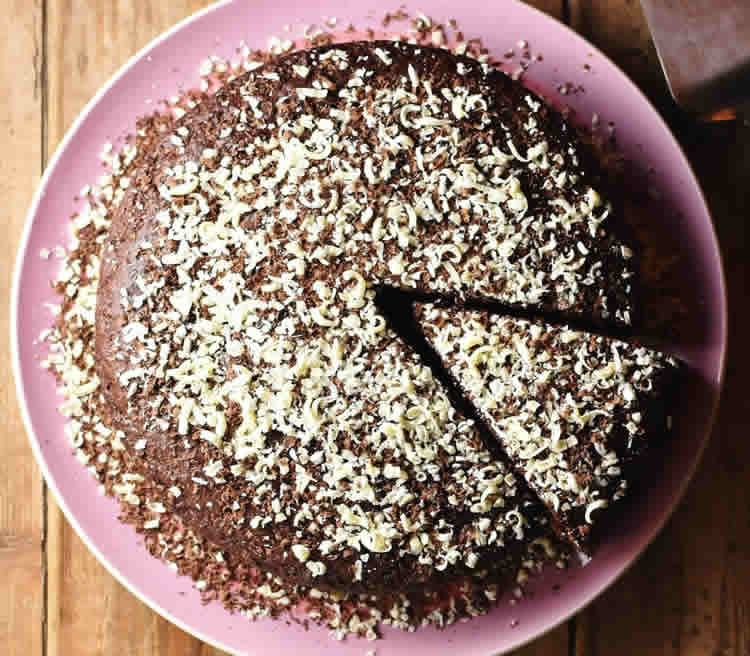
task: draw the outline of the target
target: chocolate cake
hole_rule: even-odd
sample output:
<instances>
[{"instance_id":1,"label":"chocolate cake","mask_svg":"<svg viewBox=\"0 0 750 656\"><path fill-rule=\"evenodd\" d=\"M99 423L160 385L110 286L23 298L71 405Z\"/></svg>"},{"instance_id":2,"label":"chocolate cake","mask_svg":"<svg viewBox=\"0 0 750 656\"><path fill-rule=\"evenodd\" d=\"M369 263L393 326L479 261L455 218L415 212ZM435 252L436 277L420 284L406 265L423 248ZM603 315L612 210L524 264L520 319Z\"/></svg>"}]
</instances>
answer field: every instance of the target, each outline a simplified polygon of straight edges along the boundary
<instances>
[{"instance_id":1,"label":"chocolate cake","mask_svg":"<svg viewBox=\"0 0 750 656\"><path fill-rule=\"evenodd\" d=\"M593 526L607 514L607 509L626 494L631 480L641 469L649 444L666 434L671 420L664 405L678 366L672 358L642 346L569 328L477 311L439 308L433 304L415 305L418 325L454 380L483 418L520 474L548 506L561 533L586 552Z\"/></svg>"},{"instance_id":2,"label":"chocolate cake","mask_svg":"<svg viewBox=\"0 0 750 656\"><path fill-rule=\"evenodd\" d=\"M421 359L387 323L373 299L381 286L441 295L456 302L483 299L542 312L556 312L614 326L629 325L633 316L632 250L617 234L618 219L593 185L596 180L567 125L538 98L497 70L447 51L390 42L365 42L324 47L292 54L236 78L184 116L121 186L127 190L114 216L104 250L96 308L97 372L122 444L143 475L170 490L169 498L153 502L176 512L187 526L235 556L294 582L368 590L420 584L436 576L461 578L477 571L503 571L545 521L536 500L503 459L488 450L474 421L455 409L448 394Z\"/></svg>"}]
</instances>

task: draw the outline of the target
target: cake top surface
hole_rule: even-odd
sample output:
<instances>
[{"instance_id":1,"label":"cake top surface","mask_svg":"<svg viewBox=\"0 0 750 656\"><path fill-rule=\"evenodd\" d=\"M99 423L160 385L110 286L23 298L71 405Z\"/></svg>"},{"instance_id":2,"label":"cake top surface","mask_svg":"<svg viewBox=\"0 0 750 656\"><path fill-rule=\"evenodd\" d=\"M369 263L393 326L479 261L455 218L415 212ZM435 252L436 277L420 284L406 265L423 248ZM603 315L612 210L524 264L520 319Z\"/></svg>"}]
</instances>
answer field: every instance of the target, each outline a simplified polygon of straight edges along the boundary
<instances>
[{"instance_id":1,"label":"cake top surface","mask_svg":"<svg viewBox=\"0 0 750 656\"><path fill-rule=\"evenodd\" d=\"M233 541L324 581L333 561L352 567L345 574L358 581L398 555L426 568L475 567L484 552L524 534L526 498L513 475L483 447L473 423L459 414L431 373L388 326L373 299L379 285L579 313L591 318L630 322L630 249L608 232L610 207L601 197L565 124L532 94L497 71L441 50L384 42L332 46L293 54L239 77L185 116L129 181L104 250L97 308L97 351L104 392L118 412L126 449L158 478L174 477L173 500L183 517L210 532L213 540Z\"/></svg>"},{"instance_id":2,"label":"cake top surface","mask_svg":"<svg viewBox=\"0 0 750 656\"><path fill-rule=\"evenodd\" d=\"M476 310L444 309L431 304L416 304L417 321L430 344L440 356L454 379L480 412L506 452L533 489L563 523L561 529L577 542L585 545L589 530L610 504L625 495L629 482L629 467L646 449L648 438L657 438L667 430L668 417L662 404L664 390L677 364L672 358L646 347L595 334Z\"/></svg>"}]
</instances>

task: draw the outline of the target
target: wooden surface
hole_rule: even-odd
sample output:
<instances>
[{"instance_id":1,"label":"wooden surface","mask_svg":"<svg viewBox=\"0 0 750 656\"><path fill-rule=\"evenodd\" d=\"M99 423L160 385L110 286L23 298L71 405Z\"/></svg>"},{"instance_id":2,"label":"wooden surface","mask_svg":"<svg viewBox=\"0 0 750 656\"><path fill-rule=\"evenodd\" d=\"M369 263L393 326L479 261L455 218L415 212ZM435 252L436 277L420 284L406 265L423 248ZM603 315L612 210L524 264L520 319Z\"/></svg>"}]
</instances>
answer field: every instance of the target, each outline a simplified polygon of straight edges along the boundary
<instances>
[{"instance_id":1,"label":"wooden surface","mask_svg":"<svg viewBox=\"0 0 750 656\"><path fill-rule=\"evenodd\" d=\"M744 379L750 371L750 351L737 343L750 316L743 289L750 281L750 267L746 254L750 175L750 128L738 123L697 127L679 114L669 99L637 0L535 0L532 4L566 21L604 50L635 79L669 121L693 163L709 199L723 246L732 312L726 388L713 438L689 493L666 528L635 566L613 587L577 617L517 652L519 656L667 655L672 656L749 656L750 650L750 400ZM84 656L103 655L214 656L221 653L196 641L151 612L113 580L83 546L45 490L27 443L14 396L9 354L0 350L1 408L6 428L0 443L0 653L12 656ZM8 298L12 266L26 210L46 161L85 102L142 44L207 3L199 0L5 0L0 53L0 194L5 204L6 237L0 259L0 282L5 298L1 304L0 341L8 345Z\"/></svg>"}]
</instances>

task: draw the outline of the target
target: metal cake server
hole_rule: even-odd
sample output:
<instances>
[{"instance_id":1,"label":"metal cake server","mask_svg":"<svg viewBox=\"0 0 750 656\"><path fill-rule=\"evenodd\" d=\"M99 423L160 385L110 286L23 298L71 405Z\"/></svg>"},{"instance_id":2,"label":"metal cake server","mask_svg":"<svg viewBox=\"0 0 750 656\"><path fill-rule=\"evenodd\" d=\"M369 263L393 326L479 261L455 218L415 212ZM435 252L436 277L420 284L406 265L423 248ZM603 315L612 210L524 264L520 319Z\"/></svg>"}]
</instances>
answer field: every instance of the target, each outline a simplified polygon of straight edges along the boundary
<instances>
[{"instance_id":1,"label":"metal cake server","mask_svg":"<svg viewBox=\"0 0 750 656\"><path fill-rule=\"evenodd\" d=\"M681 107L708 120L723 120L735 118L738 113L748 114L750 109L750 0L641 0L653 39L672 94Z\"/></svg>"}]
</instances>

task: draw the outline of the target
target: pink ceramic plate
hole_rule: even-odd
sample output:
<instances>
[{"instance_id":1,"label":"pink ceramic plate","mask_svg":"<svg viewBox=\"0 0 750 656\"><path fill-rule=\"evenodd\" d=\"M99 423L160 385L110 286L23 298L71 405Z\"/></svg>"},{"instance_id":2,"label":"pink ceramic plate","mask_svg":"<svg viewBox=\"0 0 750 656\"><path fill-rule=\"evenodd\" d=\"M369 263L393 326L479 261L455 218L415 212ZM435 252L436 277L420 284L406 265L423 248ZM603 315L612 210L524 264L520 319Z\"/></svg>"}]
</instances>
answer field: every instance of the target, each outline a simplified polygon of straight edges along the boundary
<instances>
[{"instance_id":1,"label":"pink ceramic plate","mask_svg":"<svg viewBox=\"0 0 750 656\"><path fill-rule=\"evenodd\" d=\"M176 577L166 566L147 555L132 528L118 524L116 503L97 494L95 482L71 454L56 407L58 399L52 377L38 366L41 347L33 340L51 321L43 302L54 301L49 284L57 264L39 259L40 248L67 243L74 195L101 171L97 156L103 143L133 130L136 117L149 111L145 99L170 96L181 84L196 84L200 60L213 53L229 57L243 38L251 46L264 46L269 33L282 34L283 24L316 23L322 12L358 26L374 25L388 6L373 12L350 0L331 0L324 5L287 0L270 2L226 2L198 14L161 37L132 60L90 103L67 135L46 172L30 212L18 261L12 303L13 352L19 393L32 445L47 481L72 525L108 570L133 593L171 621L209 643L234 653L362 654L374 646L380 656L400 654L455 654L483 656L512 649L558 624L594 598L631 564L666 521L688 483L707 439L719 393L726 339L726 302L719 251L706 204L688 162L660 117L629 79L591 45L564 26L532 8L511 0L488 4L479 0L420 0L420 10L443 22L455 17L466 35L479 36L496 56L525 39L545 58L530 67L526 80L532 87L562 101L556 90L562 82L581 82L587 91L563 98L584 121L597 111L605 122L614 120L622 150L638 169L654 168L650 177L668 211L656 215L668 232L679 236L685 280L691 290L691 325L686 338L673 349L690 364L691 373L680 397L680 408L660 478L649 483L648 493L636 498L618 526L587 567L547 574L532 583L533 596L513 606L504 601L488 616L441 631L429 628L410 634L390 629L376 646L351 638L345 643L334 642L323 629L305 630L270 620L252 623L224 611L218 604L202 605L189 580Z\"/></svg>"}]
</instances>

